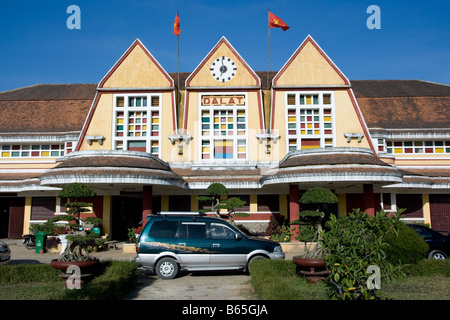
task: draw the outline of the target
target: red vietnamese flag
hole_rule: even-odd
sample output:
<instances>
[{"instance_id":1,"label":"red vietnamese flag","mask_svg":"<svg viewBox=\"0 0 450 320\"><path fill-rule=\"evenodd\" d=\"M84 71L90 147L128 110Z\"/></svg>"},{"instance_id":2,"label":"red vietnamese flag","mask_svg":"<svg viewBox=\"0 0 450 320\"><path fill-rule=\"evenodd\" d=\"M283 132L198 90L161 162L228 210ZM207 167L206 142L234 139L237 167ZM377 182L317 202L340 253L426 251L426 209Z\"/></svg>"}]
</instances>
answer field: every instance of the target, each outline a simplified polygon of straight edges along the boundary
<instances>
[{"instance_id":1,"label":"red vietnamese flag","mask_svg":"<svg viewBox=\"0 0 450 320\"><path fill-rule=\"evenodd\" d=\"M181 33L180 26L180 22L178 14L178 10L175 18L173 33L177 36Z\"/></svg>"},{"instance_id":2,"label":"red vietnamese flag","mask_svg":"<svg viewBox=\"0 0 450 320\"><path fill-rule=\"evenodd\" d=\"M269 28L275 28L279 27L284 31L285 31L290 28L289 27L284 21L269 11Z\"/></svg>"}]
</instances>

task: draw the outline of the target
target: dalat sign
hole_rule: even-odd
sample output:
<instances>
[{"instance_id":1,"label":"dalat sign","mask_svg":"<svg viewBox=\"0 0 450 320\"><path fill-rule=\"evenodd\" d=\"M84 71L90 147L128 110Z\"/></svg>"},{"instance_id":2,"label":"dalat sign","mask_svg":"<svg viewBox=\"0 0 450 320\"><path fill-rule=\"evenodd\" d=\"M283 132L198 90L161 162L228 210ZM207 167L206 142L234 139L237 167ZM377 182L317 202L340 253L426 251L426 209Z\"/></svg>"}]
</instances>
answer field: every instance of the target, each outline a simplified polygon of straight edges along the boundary
<instances>
[{"instance_id":1,"label":"dalat sign","mask_svg":"<svg viewBox=\"0 0 450 320\"><path fill-rule=\"evenodd\" d=\"M245 96L243 95L225 95L221 96L213 95L207 96L209 95L204 95L206 96L202 96L201 101L202 106L241 106L245 105Z\"/></svg>"}]
</instances>

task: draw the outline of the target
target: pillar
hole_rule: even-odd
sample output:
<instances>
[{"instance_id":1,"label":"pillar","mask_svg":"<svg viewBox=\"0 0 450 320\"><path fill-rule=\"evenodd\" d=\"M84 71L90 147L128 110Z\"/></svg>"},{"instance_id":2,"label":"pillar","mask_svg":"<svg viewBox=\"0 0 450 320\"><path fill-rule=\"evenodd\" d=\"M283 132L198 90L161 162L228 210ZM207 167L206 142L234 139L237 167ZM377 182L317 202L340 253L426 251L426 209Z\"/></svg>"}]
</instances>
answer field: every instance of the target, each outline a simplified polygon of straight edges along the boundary
<instances>
[{"instance_id":1,"label":"pillar","mask_svg":"<svg viewBox=\"0 0 450 320\"><path fill-rule=\"evenodd\" d=\"M422 194L423 210L423 212L424 222L430 224L431 226L431 214L430 205L429 194Z\"/></svg>"},{"instance_id":2,"label":"pillar","mask_svg":"<svg viewBox=\"0 0 450 320\"><path fill-rule=\"evenodd\" d=\"M110 235L111 227L111 196L107 195L106 195L104 196L103 197L103 213L102 217L103 221L103 228L102 230L103 234L107 234Z\"/></svg>"},{"instance_id":3,"label":"pillar","mask_svg":"<svg viewBox=\"0 0 450 320\"><path fill-rule=\"evenodd\" d=\"M199 208L198 203L197 197L198 199L198 195L191 195L191 212L198 212Z\"/></svg>"},{"instance_id":4,"label":"pillar","mask_svg":"<svg viewBox=\"0 0 450 320\"><path fill-rule=\"evenodd\" d=\"M371 216L375 216L375 207L374 198L373 185L371 184L364 184L363 187L363 198L364 210L367 214Z\"/></svg>"},{"instance_id":5,"label":"pillar","mask_svg":"<svg viewBox=\"0 0 450 320\"><path fill-rule=\"evenodd\" d=\"M256 194L250 194L249 199L250 197L250 203L249 205L250 209L250 213L253 213L258 212L258 195Z\"/></svg>"},{"instance_id":6,"label":"pillar","mask_svg":"<svg viewBox=\"0 0 450 320\"><path fill-rule=\"evenodd\" d=\"M32 197L25 197L24 217L23 234L29 234L30 232L29 228L30 228L31 213L32 205Z\"/></svg>"},{"instance_id":7,"label":"pillar","mask_svg":"<svg viewBox=\"0 0 450 320\"><path fill-rule=\"evenodd\" d=\"M142 215L143 225L144 225L148 222L147 216L151 214L152 214L152 198L153 194L152 190L152 186L144 186L143 189Z\"/></svg>"},{"instance_id":8,"label":"pillar","mask_svg":"<svg viewBox=\"0 0 450 320\"><path fill-rule=\"evenodd\" d=\"M289 188L289 221L293 221L298 219L299 207L299 189L298 185L290 185ZM300 227L296 226L292 236L291 237L291 241L297 241L295 238L298 236L299 228Z\"/></svg>"},{"instance_id":9,"label":"pillar","mask_svg":"<svg viewBox=\"0 0 450 320\"><path fill-rule=\"evenodd\" d=\"M338 194L338 208L339 216L346 216L347 214L347 207L346 198L346 194Z\"/></svg>"}]
</instances>

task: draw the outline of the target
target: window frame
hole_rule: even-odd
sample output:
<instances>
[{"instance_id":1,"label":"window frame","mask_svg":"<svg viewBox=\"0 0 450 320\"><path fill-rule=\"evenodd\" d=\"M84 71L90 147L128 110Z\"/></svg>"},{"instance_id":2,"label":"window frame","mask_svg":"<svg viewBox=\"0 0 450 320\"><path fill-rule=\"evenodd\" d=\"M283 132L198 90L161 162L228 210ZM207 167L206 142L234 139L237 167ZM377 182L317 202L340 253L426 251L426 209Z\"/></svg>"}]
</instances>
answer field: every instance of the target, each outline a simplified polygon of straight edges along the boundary
<instances>
[{"instance_id":1,"label":"window frame","mask_svg":"<svg viewBox=\"0 0 450 320\"><path fill-rule=\"evenodd\" d=\"M162 150L162 125L163 121L162 116L162 93L148 93L132 92L134 93L123 93L113 94L112 140L112 150L128 150L129 146L129 142L145 142L145 152L161 158ZM145 130L140 130L139 133L145 132L145 135L135 136L130 136L130 112L146 112L146 124L147 128ZM146 98L146 106L130 106L130 98ZM118 117L118 112L123 112L123 136L118 136ZM158 119L158 126L157 135L152 135L152 119ZM152 106L152 97L158 97L159 101L158 106ZM117 104L118 98L123 98L124 105L119 107ZM157 143L157 151L152 152L155 147L154 141ZM158 112L158 117L153 117L153 112ZM118 147L118 143L122 142L122 147Z\"/></svg>"},{"instance_id":2,"label":"window frame","mask_svg":"<svg viewBox=\"0 0 450 320\"><path fill-rule=\"evenodd\" d=\"M285 91L285 121L286 147L287 153L293 151L302 150L302 141L319 139L319 148L328 148L336 146L336 126L335 103L335 98L334 91L311 91ZM319 124L319 133L305 134L301 133L302 129L306 130L309 128L302 128L301 114L302 110L318 110ZM318 104L300 104L300 95L305 95L318 96ZM289 124L293 124L294 122L290 121L290 110L295 110L295 130L295 134L290 134ZM325 110L330 109L331 122L325 121ZM330 104L324 104L324 95L330 95ZM292 95L295 95L295 104L289 104L292 100ZM331 128L325 128L325 124L331 123ZM325 130L331 130L331 134L325 132ZM310 129L314 132L314 127ZM295 144L290 143L295 140ZM311 123L315 123L314 119ZM291 148L295 146L295 150ZM313 97L310 98L314 101Z\"/></svg>"},{"instance_id":3,"label":"window frame","mask_svg":"<svg viewBox=\"0 0 450 320\"><path fill-rule=\"evenodd\" d=\"M198 152L197 156L200 162L207 163L225 163L246 162L249 158L249 126L248 103L248 92L228 92L224 93L212 92L203 92L198 94L198 137ZM209 128L210 135L203 135L203 122L202 120L204 111L209 111L210 125L214 127L214 111L233 111L233 125L233 135L215 135L213 127ZM203 96L213 96L222 97L226 95L228 96L239 95L244 96L244 105L219 106L202 106L202 100ZM215 158L214 147L216 141L227 141L231 140L233 144L233 154L232 158ZM237 124L243 124L238 122L238 113L241 109L245 112L245 129L239 129ZM245 157L239 158L239 154L244 154L244 152L239 152L239 147L245 147ZM203 159L203 154L209 154L209 159ZM203 147L209 148L209 152L203 152ZM246 132L242 135L237 135L240 130ZM209 141L209 146L202 144Z\"/></svg>"}]
</instances>

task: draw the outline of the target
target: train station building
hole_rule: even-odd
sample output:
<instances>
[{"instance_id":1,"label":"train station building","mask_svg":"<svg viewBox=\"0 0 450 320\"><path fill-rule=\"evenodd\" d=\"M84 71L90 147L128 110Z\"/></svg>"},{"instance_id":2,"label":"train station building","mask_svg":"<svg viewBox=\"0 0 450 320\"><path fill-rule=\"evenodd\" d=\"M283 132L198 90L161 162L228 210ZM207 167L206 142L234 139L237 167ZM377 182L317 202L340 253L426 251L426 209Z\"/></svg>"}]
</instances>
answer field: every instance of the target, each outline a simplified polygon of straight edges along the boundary
<instances>
[{"instance_id":1,"label":"train station building","mask_svg":"<svg viewBox=\"0 0 450 320\"><path fill-rule=\"evenodd\" d=\"M17 238L28 231L30 224L42 222L65 211L64 203L56 196L63 186L76 182L87 183L96 193L91 214L104 220L104 231L115 239L124 239L128 228L135 226L150 213L169 212L197 212L206 205L198 200L211 183L220 182L228 188L228 197L238 197L247 204L237 210L249 214L245 217L234 218L251 229L264 230L272 214L290 221L297 218L300 196L309 188L319 186L332 190L340 200L335 209L341 216L357 207L373 215L377 210L393 211L406 209L402 215L406 220L429 223L433 229L450 232L450 89L448 85L416 80L349 80L312 37L308 35L279 71L253 71L250 57L242 57L225 36L221 38L190 73L168 73L139 39L135 40L97 84L39 84L0 93L0 237Z\"/></svg>"}]
</instances>

